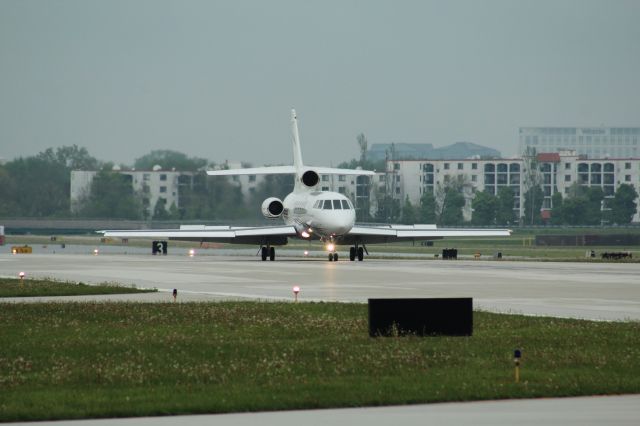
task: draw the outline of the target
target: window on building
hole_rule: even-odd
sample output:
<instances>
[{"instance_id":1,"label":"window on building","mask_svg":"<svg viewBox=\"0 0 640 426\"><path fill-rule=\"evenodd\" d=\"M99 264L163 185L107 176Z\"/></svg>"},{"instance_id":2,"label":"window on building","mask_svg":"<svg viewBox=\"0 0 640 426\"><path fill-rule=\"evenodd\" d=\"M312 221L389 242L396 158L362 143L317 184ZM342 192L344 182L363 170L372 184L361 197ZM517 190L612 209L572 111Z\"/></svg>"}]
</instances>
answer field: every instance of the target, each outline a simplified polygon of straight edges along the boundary
<instances>
[{"instance_id":1,"label":"window on building","mask_svg":"<svg viewBox=\"0 0 640 426\"><path fill-rule=\"evenodd\" d=\"M322 189L322 191L329 191L329 187L327 186L323 186Z\"/></svg>"},{"instance_id":2,"label":"window on building","mask_svg":"<svg viewBox=\"0 0 640 426\"><path fill-rule=\"evenodd\" d=\"M166 181L167 179L167 175L165 174L160 174L160 180L162 181Z\"/></svg>"},{"instance_id":3,"label":"window on building","mask_svg":"<svg viewBox=\"0 0 640 426\"><path fill-rule=\"evenodd\" d=\"M385 175L380 175L379 178L379 182L385 182Z\"/></svg>"},{"instance_id":4,"label":"window on building","mask_svg":"<svg viewBox=\"0 0 640 426\"><path fill-rule=\"evenodd\" d=\"M571 180L571 175L565 175L564 181L566 182L570 182Z\"/></svg>"},{"instance_id":5,"label":"window on building","mask_svg":"<svg viewBox=\"0 0 640 426\"><path fill-rule=\"evenodd\" d=\"M256 175L249 175L249 179L248 177L249 182L255 182L256 180Z\"/></svg>"},{"instance_id":6,"label":"window on building","mask_svg":"<svg viewBox=\"0 0 640 426\"><path fill-rule=\"evenodd\" d=\"M322 175L322 181L324 182L328 182L329 180L329 176L327 175Z\"/></svg>"},{"instance_id":7,"label":"window on building","mask_svg":"<svg viewBox=\"0 0 640 426\"><path fill-rule=\"evenodd\" d=\"M342 182L346 181L346 175L339 175L338 181L339 180L341 182Z\"/></svg>"},{"instance_id":8,"label":"window on building","mask_svg":"<svg viewBox=\"0 0 640 426\"><path fill-rule=\"evenodd\" d=\"M625 165L625 169L631 169L631 164L630 162L626 162Z\"/></svg>"},{"instance_id":9,"label":"window on building","mask_svg":"<svg viewBox=\"0 0 640 426\"><path fill-rule=\"evenodd\" d=\"M394 163L394 170L400 170L400 163Z\"/></svg>"},{"instance_id":10,"label":"window on building","mask_svg":"<svg viewBox=\"0 0 640 426\"><path fill-rule=\"evenodd\" d=\"M570 170L571 168L571 163L565 163L565 170Z\"/></svg>"},{"instance_id":11,"label":"window on building","mask_svg":"<svg viewBox=\"0 0 640 426\"><path fill-rule=\"evenodd\" d=\"M631 175L625 175L625 182L631 182Z\"/></svg>"},{"instance_id":12,"label":"window on building","mask_svg":"<svg viewBox=\"0 0 640 426\"><path fill-rule=\"evenodd\" d=\"M472 163L472 170L477 170L478 168L478 164L476 163Z\"/></svg>"},{"instance_id":13,"label":"window on building","mask_svg":"<svg viewBox=\"0 0 640 426\"><path fill-rule=\"evenodd\" d=\"M450 166L449 163L444 163L444 168L445 170L449 170Z\"/></svg>"},{"instance_id":14,"label":"window on building","mask_svg":"<svg viewBox=\"0 0 640 426\"><path fill-rule=\"evenodd\" d=\"M167 191L167 187L165 186L160 186L160 193L166 193Z\"/></svg>"},{"instance_id":15,"label":"window on building","mask_svg":"<svg viewBox=\"0 0 640 426\"><path fill-rule=\"evenodd\" d=\"M342 194L346 193L345 192L345 188L344 186L340 186L338 189L338 192Z\"/></svg>"},{"instance_id":16,"label":"window on building","mask_svg":"<svg viewBox=\"0 0 640 426\"><path fill-rule=\"evenodd\" d=\"M143 173L143 181L148 181L150 177L149 173L145 173L144 175Z\"/></svg>"},{"instance_id":17,"label":"window on building","mask_svg":"<svg viewBox=\"0 0 640 426\"><path fill-rule=\"evenodd\" d=\"M477 175L472 175L472 182L477 182Z\"/></svg>"},{"instance_id":18,"label":"window on building","mask_svg":"<svg viewBox=\"0 0 640 426\"><path fill-rule=\"evenodd\" d=\"M459 170L463 170L463 163L458 163L457 165L457 169Z\"/></svg>"}]
</instances>

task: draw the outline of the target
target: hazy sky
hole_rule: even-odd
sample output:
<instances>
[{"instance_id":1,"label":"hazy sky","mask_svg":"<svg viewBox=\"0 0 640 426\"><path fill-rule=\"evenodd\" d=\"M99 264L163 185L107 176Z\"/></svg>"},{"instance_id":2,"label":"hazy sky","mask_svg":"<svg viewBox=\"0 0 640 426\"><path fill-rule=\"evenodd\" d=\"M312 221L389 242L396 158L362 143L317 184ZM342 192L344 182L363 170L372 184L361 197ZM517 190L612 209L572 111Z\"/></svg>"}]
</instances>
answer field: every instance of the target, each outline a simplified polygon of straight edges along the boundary
<instances>
[{"instance_id":1,"label":"hazy sky","mask_svg":"<svg viewBox=\"0 0 640 426\"><path fill-rule=\"evenodd\" d=\"M640 125L640 1L607 0L401 1L183 1L0 0L0 158L32 155L49 147L78 144L100 159L126 163L154 149L173 149L214 161L245 160L255 164L291 162L289 116L292 106L298 110L304 159L307 164L329 165L358 156L356 134L365 133L370 143L427 142L440 146L459 141L470 141L496 148L506 155L516 154L518 126L557 125Z\"/></svg>"}]
</instances>

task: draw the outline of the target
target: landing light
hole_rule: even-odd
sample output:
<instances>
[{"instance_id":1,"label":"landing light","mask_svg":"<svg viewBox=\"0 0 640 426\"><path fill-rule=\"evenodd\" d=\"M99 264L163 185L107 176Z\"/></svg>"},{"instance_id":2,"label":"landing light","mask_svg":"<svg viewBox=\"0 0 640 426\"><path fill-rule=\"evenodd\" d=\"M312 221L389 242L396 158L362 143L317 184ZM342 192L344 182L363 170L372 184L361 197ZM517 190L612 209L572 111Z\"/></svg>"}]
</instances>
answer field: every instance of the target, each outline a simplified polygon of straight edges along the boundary
<instances>
[{"instance_id":1,"label":"landing light","mask_svg":"<svg viewBox=\"0 0 640 426\"><path fill-rule=\"evenodd\" d=\"M93 254L97 256L99 254L99 250L97 248L93 250Z\"/></svg>"},{"instance_id":2,"label":"landing light","mask_svg":"<svg viewBox=\"0 0 640 426\"><path fill-rule=\"evenodd\" d=\"M302 231L301 234L302 237L305 238L309 238L310 236L310 234L306 231Z\"/></svg>"},{"instance_id":3,"label":"landing light","mask_svg":"<svg viewBox=\"0 0 640 426\"><path fill-rule=\"evenodd\" d=\"M190 249L188 253L189 257L194 257L195 253L195 249Z\"/></svg>"},{"instance_id":4,"label":"landing light","mask_svg":"<svg viewBox=\"0 0 640 426\"><path fill-rule=\"evenodd\" d=\"M308 250L305 250L304 252L304 256L308 256L309 253Z\"/></svg>"},{"instance_id":5,"label":"landing light","mask_svg":"<svg viewBox=\"0 0 640 426\"><path fill-rule=\"evenodd\" d=\"M332 243L328 243L326 246L326 250L330 252L334 252L335 250L335 245Z\"/></svg>"}]
</instances>

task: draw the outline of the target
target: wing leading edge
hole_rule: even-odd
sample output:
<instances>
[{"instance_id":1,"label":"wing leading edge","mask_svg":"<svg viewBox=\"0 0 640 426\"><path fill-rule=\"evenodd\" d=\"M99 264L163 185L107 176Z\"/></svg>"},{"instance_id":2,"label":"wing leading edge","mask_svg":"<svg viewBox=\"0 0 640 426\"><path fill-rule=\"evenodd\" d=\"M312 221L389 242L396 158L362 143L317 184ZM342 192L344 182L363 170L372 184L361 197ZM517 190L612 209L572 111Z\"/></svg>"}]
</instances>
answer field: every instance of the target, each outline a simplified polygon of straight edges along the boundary
<instances>
[{"instance_id":1,"label":"wing leading edge","mask_svg":"<svg viewBox=\"0 0 640 426\"><path fill-rule=\"evenodd\" d=\"M287 237L297 236L294 226L241 227L221 226L212 226L196 225L194 226L183 226L179 229L159 229L137 230L111 230L97 231L103 233L105 237L124 238L137 238L164 239L180 241L219 242L223 242L239 244L255 244L259 245L268 243L272 245L283 245L287 243Z\"/></svg>"},{"instance_id":2,"label":"wing leading edge","mask_svg":"<svg viewBox=\"0 0 640 426\"><path fill-rule=\"evenodd\" d=\"M430 240L441 239L447 237L501 237L510 236L512 231L507 229L475 229L453 228L438 228L434 225L397 225L375 226L362 226L356 225L343 238L345 243L350 244L357 242L366 244L387 243L410 240Z\"/></svg>"}]
</instances>

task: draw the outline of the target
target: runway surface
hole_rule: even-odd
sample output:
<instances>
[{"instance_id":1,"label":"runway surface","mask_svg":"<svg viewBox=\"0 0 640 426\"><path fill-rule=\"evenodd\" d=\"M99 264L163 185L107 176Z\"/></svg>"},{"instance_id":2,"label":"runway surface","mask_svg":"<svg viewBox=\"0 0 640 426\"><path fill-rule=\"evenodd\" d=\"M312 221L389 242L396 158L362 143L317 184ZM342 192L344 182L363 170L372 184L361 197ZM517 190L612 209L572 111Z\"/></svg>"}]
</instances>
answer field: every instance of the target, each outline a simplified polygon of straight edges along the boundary
<instances>
[{"instance_id":1,"label":"runway surface","mask_svg":"<svg viewBox=\"0 0 640 426\"><path fill-rule=\"evenodd\" d=\"M58 279L93 283L113 282L165 290L178 289L179 300L244 299L271 300L291 300L293 285L301 287L300 300L315 301L366 302L368 298L385 297L474 297L474 307L493 311L603 320L640 320L640 264L620 263L489 261L460 260L456 261L432 260L366 260L362 262L330 262L322 258L285 257L272 262L263 262L251 255L230 256L198 255L191 257L184 255L152 256L148 254L100 254L96 256L88 253L80 254L69 253L18 255L0 254L0 276L16 276L22 270L30 277L50 277ZM156 295L118 296L105 298L148 300L156 300L169 297L167 293Z\"/></svg>"},{"instance_id":2,"label":"runway surface","mask_svg":"<svg viewBox=\"0 0 640 426\"><path fill-rule=\"evenodd\" d=\"M85 249L18 255L0 252L0 276L16 276L22 270L30 277L44 277L93 283L112 282L162 289L159 293L61 298L2 299L11 302L50 300L109 300L168 301L172 299L170 290L178 288L178 301L197 301L231 299L272 300L293 300L292 286L301 286L300 301L366 302L369 297L474 297L474 306L493 311L603 320L640 320L640 264L491 261L395 260L377 260L329 262L323 258L281 257L276 262L263 262L246 251L234 256L218 255L213 251L191 257L185 255L153 256L140 249L128 254L91 254L92 249ZM352 424L385 425L394 422L409 425L430 423L445 425L463 424L486 425L536 424L559 425L640 424L640 395L629 396L478 402L355 409L124 419L86 420L68 423L80 425L127 424L141 425L179 422L188 425L220 424L239 425L260 423L266 425L323 424Z\"/></svg>"}]
</instances>

